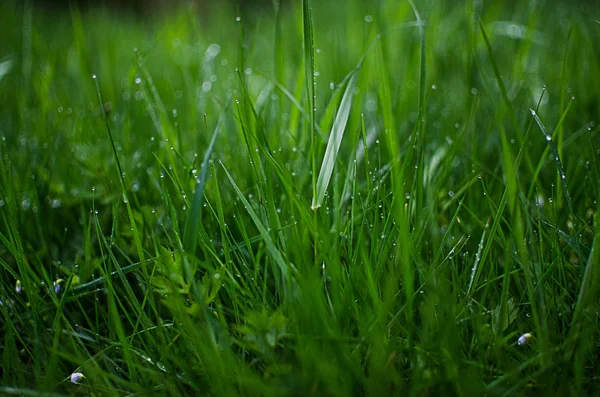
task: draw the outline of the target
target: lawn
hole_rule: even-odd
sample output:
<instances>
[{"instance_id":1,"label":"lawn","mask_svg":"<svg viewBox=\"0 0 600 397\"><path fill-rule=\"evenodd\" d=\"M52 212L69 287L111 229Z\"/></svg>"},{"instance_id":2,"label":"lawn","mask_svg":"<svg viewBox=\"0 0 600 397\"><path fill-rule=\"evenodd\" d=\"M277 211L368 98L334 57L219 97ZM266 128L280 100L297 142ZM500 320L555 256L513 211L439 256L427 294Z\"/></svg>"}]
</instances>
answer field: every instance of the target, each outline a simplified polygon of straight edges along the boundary
<instances>
[{"instance_id":1,"label":"lawn","mask_svg":"<svg viewBox=\"0 0 600 397\"><path fill-rule=\"evenodd\" d=\"M189 3L139 14L74 3L61 8L30 1L6 0L0 8L0 394L26 396L87 395L91 396L192 395L231 396L423 396L600 395L600 162L600 4L596 1L366 1L300 0L259 8Z\"/></svg>"}]
</instances>

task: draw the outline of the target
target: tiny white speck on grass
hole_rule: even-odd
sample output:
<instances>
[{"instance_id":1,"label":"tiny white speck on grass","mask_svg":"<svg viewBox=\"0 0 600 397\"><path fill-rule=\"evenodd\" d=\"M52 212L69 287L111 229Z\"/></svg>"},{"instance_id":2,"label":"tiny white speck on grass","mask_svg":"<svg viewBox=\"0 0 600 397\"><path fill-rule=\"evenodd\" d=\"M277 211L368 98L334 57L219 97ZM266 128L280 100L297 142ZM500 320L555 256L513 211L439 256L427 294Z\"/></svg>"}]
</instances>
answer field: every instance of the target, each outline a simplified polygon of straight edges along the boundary
<instances>
[{"instance_id":1,"label":"tiny white speck on grass","mask_svg":"<svg viewBox=\"0 0 600 397\"><path fill-rule=\"evenodd\" d=\"M80 382L85 376L80 372L75 372L70 375L70 380L71 382L76 384Z\"/></svg>"},{"instance_id":2,"label":"tiny white speck on grass","mask_svg":"<svg viewBox=\"0 0 600 397\"><path fill-rule=\"evenodd\" d=\"M525 333L519 337L517 341L517 344L520 346L524 345L532 338L532 334L530 333Z\"/></svg>"},{"instance_id":3,"label":"tiny white speck on grass","mask_svg":"<svg viewBox=\"0 0 600 397\"><path fill-rule=\"evenodd\" d=\"M17 293L21 293L22 291L22 285L20 280L17 280L15 286L15 290Z\"/></svg>"}]
</instances>

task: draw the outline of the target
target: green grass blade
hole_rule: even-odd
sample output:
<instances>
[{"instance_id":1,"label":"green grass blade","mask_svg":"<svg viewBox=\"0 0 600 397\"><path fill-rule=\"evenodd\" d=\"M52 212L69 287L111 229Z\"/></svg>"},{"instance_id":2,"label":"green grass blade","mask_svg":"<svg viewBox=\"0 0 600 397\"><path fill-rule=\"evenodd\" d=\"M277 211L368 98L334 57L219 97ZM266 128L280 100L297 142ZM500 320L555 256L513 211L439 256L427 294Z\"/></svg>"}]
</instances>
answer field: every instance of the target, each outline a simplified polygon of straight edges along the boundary
<instances>
[{"instance_id":1,"label":"green grass blade","mask_svg":"<svg viewBox=\"0 0 600 397\"><path fill-rule=\"evenodd\" d=\"M191 204L190 211L187 218L184 232L183 245L185 250L193 254L196 248L198 237L198 232L201 221L203 198L204 200L204 191L208 177L209 161L214 148L214 146L222 124L222 119L220 119L214 131L200 168L199 176L197 177Z\"/></svg>"},{"instance_id":2,"label":"green grass blade","mask_svg":"<svg viewBox=\"0 0 600 397\"><path fill-rule=\"evenodd\" d=\"M111 144L112 152L116 163L123 201L126 207L134 237L136 247L140 262L145 263L145 255L141 239L130 202L128 198L127 191L124 178L125 178L121 165L113 136L111 131L108 117L107 117L102 98L100 87L97 76L95 74L92 76L95 83L99 104L104 121L108 139ZM147 270L145 266L141 267L147 278Z\"/></svg>"},{"instance_id":3,"label":"green grass blade","mask_svg":"<svg viewBox=\"0 0 600 397\"><path fill-rule=\"evenodd\" d=\"M566 174L562 165L557 148L552 139L552 134L549 133L540 119L535 110L529 109L532 115L539 127L542 132L553 155L557 167L567 203L570 213L573 214L573 208L571 198L568 189L567 185Z\"/></svg>"},{"instance_id":4,"label":"green grass blade","mask_svg":"<svg viewBox=\"0 0 600 397\"><path fill-rule=\"evenodd\" d=\"M302 0L303 32L303 43L306 93L307 107L307 112L310 116L309 118L308 133L310 137L310 148L312 179L313 195L316 195L317 187L316 170L316 152L317 148L316 135L316 92L315 69L314 40L312 14L312 4L311 0Z\"/></svg>"},{"instance_id":5,"label":"green grass blade","mask_svg":"<svg viewBox=\"0 0 600 397\"><path fill-rule=\"evenodd\" d=\"M295 271L295 269L292 264L285 260L278 248L275 245L267 229L263 224L261 220L235 182L233 178L221 162L222 167L235 190L239 199L243 204L259 231L269 251L280 270L284 280L287 281L288 277L292 275Z\"/></svg>"},{"instance_id":6,"label":"green grass blade","mask_svg":"<svg viewBox=\"0 0 600 397\"><path fill-rule=\"evenodd\" d=\"M352 99L358 73L358 70L354 70L351 77L348 82L344 93L331 131L319 174L316 184L316 189L313 198L311 207L314 211L321 206L332 175L348 120L352 104Z\"/></svg>"}]
</instances>

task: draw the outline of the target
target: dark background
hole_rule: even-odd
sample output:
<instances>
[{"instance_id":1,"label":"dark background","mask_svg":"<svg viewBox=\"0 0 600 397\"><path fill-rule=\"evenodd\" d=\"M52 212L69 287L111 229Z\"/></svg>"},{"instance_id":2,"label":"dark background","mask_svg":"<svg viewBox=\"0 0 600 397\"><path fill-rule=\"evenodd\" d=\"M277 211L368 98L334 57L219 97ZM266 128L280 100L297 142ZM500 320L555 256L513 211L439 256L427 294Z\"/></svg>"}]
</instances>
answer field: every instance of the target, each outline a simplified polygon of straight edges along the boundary
<instances>
[{"instance_id":1,"label":"dark background","mask_svg":"<svg viewBox=\"0 0 600 397\"><path fill-rule=\"evenodd\" d=\"M35 5L54 10L58 9L67 8L74 5L83 11L91 10L99 8L109 9L118 12L129 12L141 15L153 14L159 14L170 10L178 6L192 3L198 6L212 8L223 6L227 7L238 6L242 9L255 9L260 10L274 7L277 2L279 4L292 2L294 0L30 0Z\"/></svg>"},{"instance_id":2,"label":"dark background","mask_svg":"<svg viewBox=\"0 0 600 397\"><path fill-rule=\"evenodd\" d=\"M107 9L113 12L124 12L133 14L141 17L166 13L183 5L193 4L208 11L220 7L237 7L243 11L260 11L272 9L279 5L285 6L300 0L27 0L38 6L53 10L67 9L71 6L75 5L83 12L100 8ZM592 7L600 7L600 0L548 0L543 2L549 7L567 1L584 11ZM313 0L314 5L322 1L338 2L340 7L343 7L346 0ZM365 5L379 2L382 0L364 0ZM531 0L519 2L515 0L515 4L524 4ZM593 16L599 20L600 15ZM461 6L459 1L456 6Z\"/></svg>"}]
</instances>

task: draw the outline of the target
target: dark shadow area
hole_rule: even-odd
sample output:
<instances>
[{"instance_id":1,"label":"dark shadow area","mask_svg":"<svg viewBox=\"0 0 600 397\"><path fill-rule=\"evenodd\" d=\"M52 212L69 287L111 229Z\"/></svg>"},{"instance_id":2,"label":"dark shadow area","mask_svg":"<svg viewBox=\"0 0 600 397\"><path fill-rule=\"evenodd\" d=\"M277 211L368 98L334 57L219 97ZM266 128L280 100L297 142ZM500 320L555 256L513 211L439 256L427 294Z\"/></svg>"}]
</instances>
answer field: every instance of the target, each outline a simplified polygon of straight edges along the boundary
<instances>
[{"instance_id":1,"label":"dark shadow area","mask_svg":"<svg viewBox=\"0 0 600 397\"><path fill-rule=\"evenodd\" d=\"M282 3L285 1L273 0L165 0L32 0L33 6L40 6L50 10L56 10L67 9L72 6L76 6L83 12L100 8L108 9L115 12L128 12L140 16L155 15L164 13L179 7L192 4L197 7L205 7L209 9L213 9L221 7L238 7L244 11L257 11L266 10L272 8L275 3Z\"/></svg>"}]
</instances>

